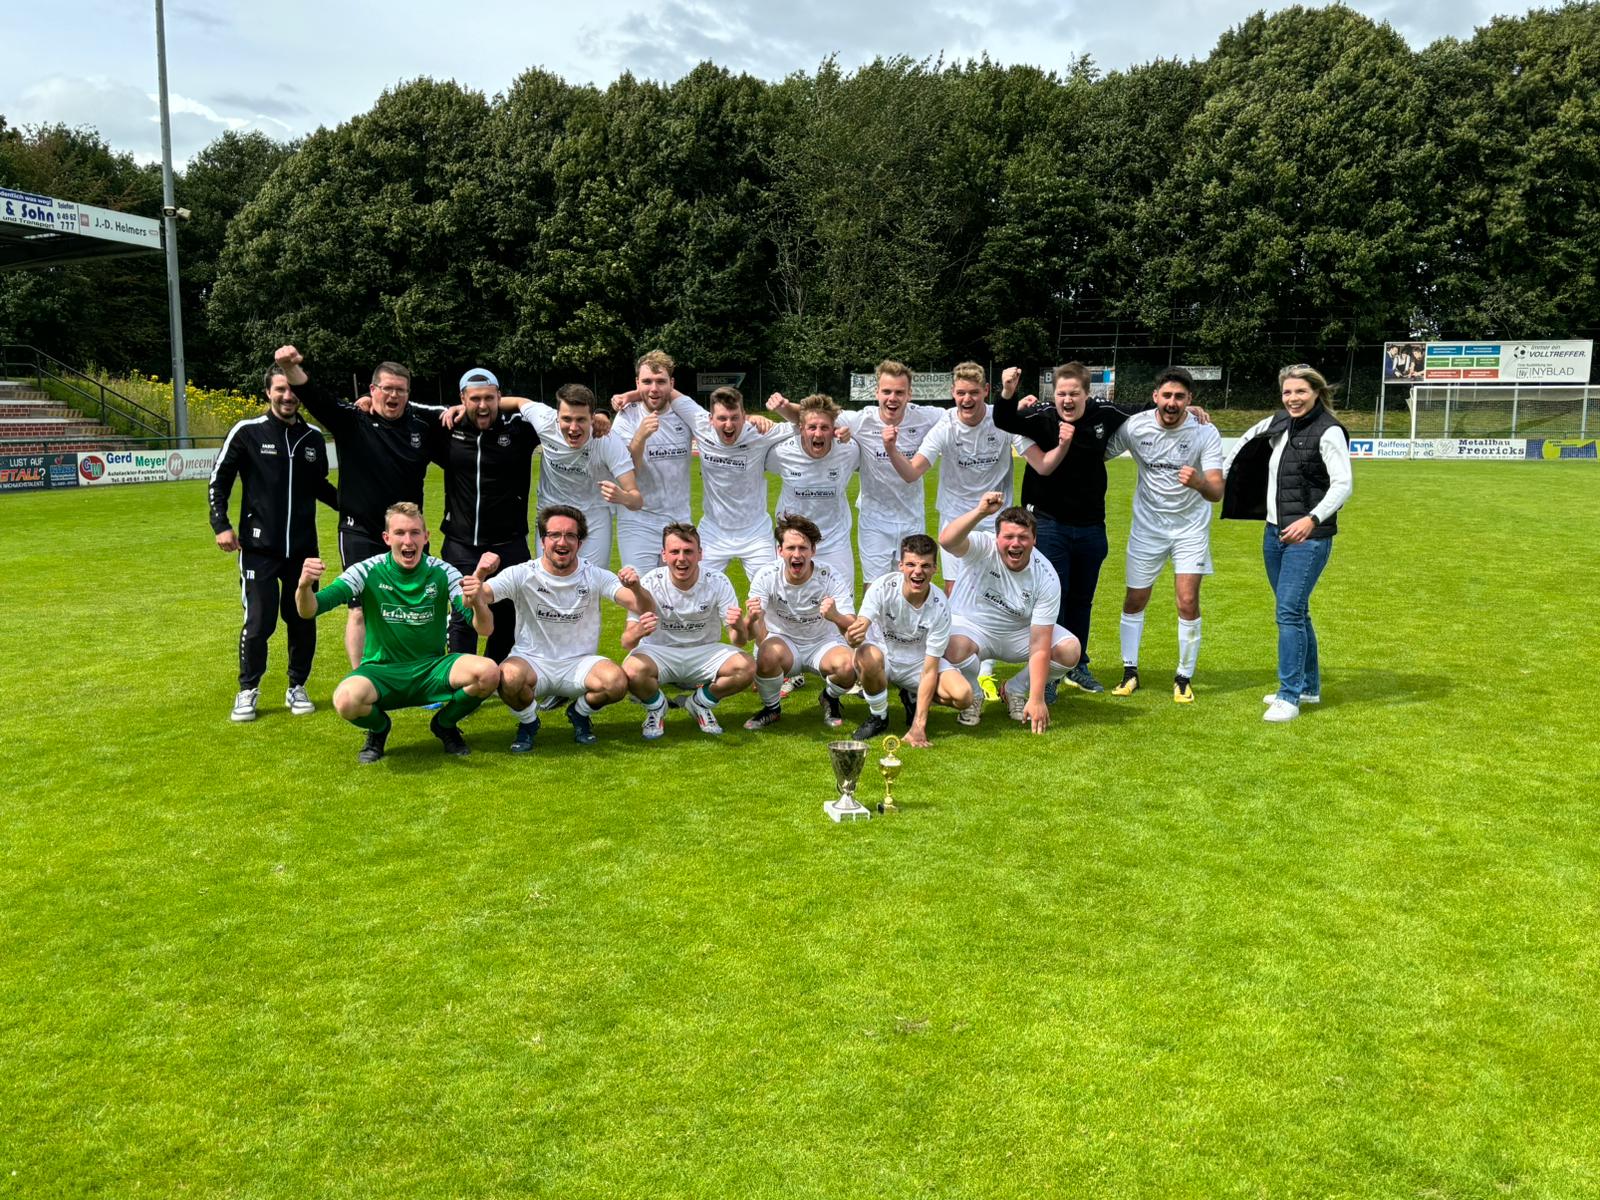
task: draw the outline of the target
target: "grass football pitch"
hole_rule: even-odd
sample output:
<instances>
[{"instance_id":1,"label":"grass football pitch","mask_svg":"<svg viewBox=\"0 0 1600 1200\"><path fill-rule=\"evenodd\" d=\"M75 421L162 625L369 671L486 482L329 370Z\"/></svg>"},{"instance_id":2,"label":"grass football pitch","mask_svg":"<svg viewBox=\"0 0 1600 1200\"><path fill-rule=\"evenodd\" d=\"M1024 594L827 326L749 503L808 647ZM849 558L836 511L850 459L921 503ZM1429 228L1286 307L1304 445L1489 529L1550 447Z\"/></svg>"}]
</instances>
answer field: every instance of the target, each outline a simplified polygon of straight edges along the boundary
<instances>
[{"instance_id":1,"label":"grass football pitch","mask_svg":"<svg viewBox=\"0 0 1600 1200\"><path fill-rule=\"evenodd\" d=\"M726 737L710 740L675 712L663 743L643 745L632 704L601 714L599 747L575 747L558 712L526 760L507 754L513 720L496 702L465 722L472 757L447 760L418 712L398 713L386 761L358 768L360 738L327 704L343 668L339 617L322 620L311 718L282 711L283 643L275 639L258 722L230 725L239 611L235 561L212 546L202 484L90 488L4 497L7 562L0 572L0 743L6 763L0 860L0 1196L1119 1197L1578 1197L1600 1195L1600 848L1594 599L1600 592L1600 472L1584 463L1364 463L1314 609L1325 657L1324 702L1287 727L1262 724L1260 697L1274 686L1275 634L1255 524L1217 523L1193 706L1169 699L1176 638L1168 576L1158 584L1143 648L1146 689L1128 701L1064 692L1047 736L1030 737L992 706L975 732L938 713L931 750L904 752L900 815L836 827L820 811L832 788L812 682L773 731L744 733L753 694L723 704ZM1102 678L1113 679L1131 467L1112 464L1111 543L1090 645ZM602 646L620 658L614 612Z\"/></svg>"}]
</instances>

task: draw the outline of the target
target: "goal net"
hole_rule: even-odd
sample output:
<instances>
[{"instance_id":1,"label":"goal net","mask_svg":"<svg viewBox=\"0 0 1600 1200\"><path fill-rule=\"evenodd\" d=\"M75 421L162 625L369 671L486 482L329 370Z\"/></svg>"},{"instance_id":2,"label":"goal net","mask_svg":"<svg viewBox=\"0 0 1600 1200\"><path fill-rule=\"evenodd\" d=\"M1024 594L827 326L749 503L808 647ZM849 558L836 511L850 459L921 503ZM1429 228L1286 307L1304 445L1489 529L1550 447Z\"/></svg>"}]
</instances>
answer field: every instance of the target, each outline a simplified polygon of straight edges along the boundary
<instances>
[{"instance_id":1,"label":"goal net","mask_svg":"<svg viewBox=\"0 0 1600 1200\"><path fill-rule=\"evenodd\" d=\"M1554 385L1480 386L1445 384L1412 385L1407 399L1403 389L1383 388L1388 414L1379 413L1380 425L1389 436L1409 436L1417 438L1514 437L1585 438L1600 424L1600 386Z\"/></svg>"}]
</instances>

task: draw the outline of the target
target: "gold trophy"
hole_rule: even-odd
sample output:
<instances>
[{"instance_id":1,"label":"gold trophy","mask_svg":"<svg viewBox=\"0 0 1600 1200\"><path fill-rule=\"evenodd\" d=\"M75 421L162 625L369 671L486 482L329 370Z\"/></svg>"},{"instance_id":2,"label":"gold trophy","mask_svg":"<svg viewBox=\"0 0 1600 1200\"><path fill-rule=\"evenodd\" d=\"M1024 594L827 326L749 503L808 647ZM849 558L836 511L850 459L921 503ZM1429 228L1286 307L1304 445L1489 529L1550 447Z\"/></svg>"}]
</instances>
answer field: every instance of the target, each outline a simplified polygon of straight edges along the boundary
<instances>
[{"instance_id":1,"label":"gold trophy","mask_svg":"<svg viewBox=\"0 0 1600 1200\"><path fill-rule=\"evenodd\" d=\"M866 743L858 740L842 740L828 743L828 749L838 792L837 799L823 803L824 812L834 823L871 817L871 811L855 800L855 788L863 768L868 747Z\"/></svg>"},{"instance_id":2,"label":"gold trophy","mask_svg":"<svg viewBox=\"0 0 1600 1200\"><path fill-rule=\"evenodd\" d=\"M878 769L883 779L885 792L884 797L877 807L878 812L886 814L898 812L899 808L892 794L892 786L903 765L896 752L901 744L901 738L891 735L884 738L882 745L885 754L878 761Z\"/></svg>"}]
</instances>

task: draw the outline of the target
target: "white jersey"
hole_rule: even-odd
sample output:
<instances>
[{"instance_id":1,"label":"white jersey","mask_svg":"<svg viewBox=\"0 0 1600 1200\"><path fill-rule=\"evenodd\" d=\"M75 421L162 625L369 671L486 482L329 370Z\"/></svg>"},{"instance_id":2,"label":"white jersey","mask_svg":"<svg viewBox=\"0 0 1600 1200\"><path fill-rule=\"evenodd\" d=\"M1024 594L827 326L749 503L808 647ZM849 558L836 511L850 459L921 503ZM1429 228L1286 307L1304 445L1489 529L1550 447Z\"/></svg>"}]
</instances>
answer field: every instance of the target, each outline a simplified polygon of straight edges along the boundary
<instances>
[{"instance_id":1,"label":"white jersey","mask_svg":"<svg viewBox=\"0 0 1600 1200\"><path fill-rule=\"evenodd\" d=\"M697 647L721 642L725 609L739 603L729 577L719 571L702 568L694 585L685 591L673 582L669 569L662 565L643 574L641 583L655 599L657 630L642 640L641 646ZM628 623L638 622L638 615L629 613Z\"/></svg>"},{"instance_id":2,"label":"white jersey","mask_svg":"<svg viewBox=\"0 0 1600 1200\"><path fill-rule=\"evenodd\" d=\"M947 649L951 628L950 604L941 589L932 586L921 606L913 605L904 595L902 574L896 571L881 576L868 587L859 615L873 621L881 636L889 664L906 669L921 669L925 656L942 657Z\"/></svg>"},{"instance_id":3,"label":"white jersey","mask_svg":"<svg viewBox=\"0 0 1600 1200\"><path fill-rule=\"evenodd\" d=\"M611 506L599 495L598 484L602 481L615 481L635 468L624 443L614 436L592 437L578 448L569 446L560 430L556 411L543 404L532 402L521 409L522 418L534 426L540 436L542 460L538 476L537 507L541 509L557 504L574 506L588 513L604 513L608 520Z\"/></svg>"},{"instance_id":4,"label":"white jersey","mask_svg":"<svg viewBox=\"0 0 1600 1200\"><path fill-rule=\"evenodd\" d=\"M789 583L783 562L770 564L758 570L750 586L750 596L760 598L769 634L780 634L801 645L817 643L838 636L837 627L820 614L820 603L825 596L832 596L839 614L854 614L853 594L846 580L827 563L813 560L812 573L805 582L798 584Z\"/></svg>"},{"instance_id":5,"label":"white jersey","mask_svg":"<svg viewBox=\"0 0 1600 1200\"><path fill-rule=\"evenodd\" d=\"M642 464L636 468L636 481L645 501L637 517L659 518L661 524L690 520L690 478L689 465L696 415L703 412L688 398L676 397L668 408L659 413L659 428L645 442ZM634 402L617 414L612 432L627 448L639 426L649 412L643 402Z\"/></svg>"},{"instance_id":6,"label":"white jersey","mask_svg":"<svg viewBox=\"0 0 1600 1200\"><path fill-rule=\"evenodd\" d=\"M696 424L702 482L703 520L710 523L719 534L738 542L757 535L771 538L771 523L767 508L767 461L770 448L795 436L795 427L787 422L778 422L765 435L747 422L732 446L723 443L708 418L703 416Z\"/></svg>"},{"instance_id":7,"label":"white jersey","mask_svg":"<svg viewBox=\"0 0 1600 1200\"><path fill-rule=\"evenodd\" d=\"M1000 635L1028 630L1033 625L1055 626L1061 591L1058 574L1046 558L1035 548L1027 565L1020 571L1012 571L1000 556L995 535L981 531L970 534L967 554L961 559L961 571L951 598L954 614L986 632Z\"/></svg>"},{"instance_id":8,"label":"white jersey","mask_svg":"<svg viewBox=\"0 0 1600 1200\"><path fill-rule=\"evenodd\" d=\"M597 654L601 628L600 599L616 599L623 589L617 574L581 559L571 575L559 576L547 572L539 559L505 568L488 581L494 600L511 599L516 613L516 639L511 654L527 659L558 660Z\"/></svg>"},{"instance_id":9,"label":"white jersey","mask_svg":"<svg viewBox=\"0 0 1600 1200\"><path fill-rule=\"evenodd\" d=\"M1178 482L1178 471L1187 464L1200 472L1223 470L1224 456L1221 438L1214 425L1202 425L1190 414L1175 430L1162 427L1157 410L1145 410L1129 418L1106 444L1107 460L1127 450L1138 465L1138 480L1134 495L1131 535L1161 538L1206 531L1211 519L1211 503L1197 491Z\"/></svg>"},{"instance_id":10,"label":"white jersey","mask_svg":"<svg viewBox=\"0 0 1600 1200\"><path fill-rule=\"evenodd\" d=\"M991 406L985 406L984 416L976 425L967 426L953 410L929 433L918 452L931 464L944 459L939 474L936 503L939 513L953 516L975 509L985 492L1001 492L1008 507L1012 503L1013 483L1012 451L1021 456L1036 443L1021 435L1008 435L994 425Z\"/></svg>"},{"instance_id":11,"label":"white jersey","mask_svg":"<svg viewBox=\"0 0 1600 1200\"><path fill-rule=\"evenodd\" d=\"M863 522L895 531L908 528L922 529L925 523L924 486L921 480L909 483L896 471L882 442L883 421L877 407L843 414L838 422L851 430L853 439L859 446L860 483L857 504ZM925 405L908 404L899 425L897 447L908 460L916 454L930 432L948 416L947 410Z\"/></svg>"},{"instance_id":12,"label":"white jersey","mask_svg":"<svg viewBox=\"0 0 1600 1200\"><path fill-rule=\"evenodd\" d=\"M781 477L782 485L778 502L778 513L792 512L805 516L817 524L823 538L822 548L836 553L842 544L847 554L852 528L852 518L847 491L850 476L858 466L858 448L854 440L848 443L834 442L822 458L812 458L806 452L798 436L777 444L769 451L768 462Z\"/></svg>"}]
</instances>

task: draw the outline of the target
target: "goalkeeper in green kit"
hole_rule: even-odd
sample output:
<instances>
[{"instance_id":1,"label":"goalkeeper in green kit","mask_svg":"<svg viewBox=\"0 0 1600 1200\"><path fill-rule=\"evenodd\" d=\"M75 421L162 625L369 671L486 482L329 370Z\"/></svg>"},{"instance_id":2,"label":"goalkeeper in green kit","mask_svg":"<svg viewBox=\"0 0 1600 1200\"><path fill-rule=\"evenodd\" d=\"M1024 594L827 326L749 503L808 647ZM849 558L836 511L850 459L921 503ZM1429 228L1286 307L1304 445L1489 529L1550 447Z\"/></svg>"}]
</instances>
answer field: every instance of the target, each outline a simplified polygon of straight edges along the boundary
<instances>
[{"instance_id":1,"label":"goalkeeper in green kit","mask_svg":"<svg viewBox=\"0 0 1600 1200\"><path fill-rule=\"evenodd\" d=\"M482 590L482 577L498 567L497 556L486 554L473 575L464 577L449 564L423 553L428 534L419 507L404 501L387 509L383 539L390 552L353 564L328 586L313 592L326 567L319 558L306 559L295 595L297 611L309 619L353 602L359 603L366 617L365 643L359 665L334 689L333 704L340 716L368 732L357 761L370 764L383 758L392 709L441 704L429 727L449 754L463 756L471 752L457 725L496 690L500 672L493 660L475 655L446 652L451 609L471 621L478 635L486 637L493 631L493 618Z\"/></svg>"}]
</instances>

